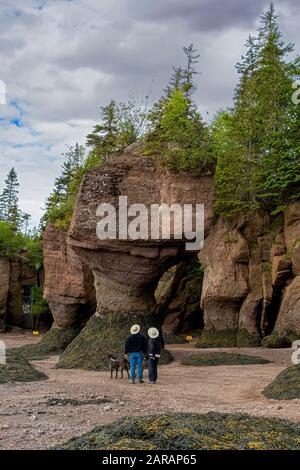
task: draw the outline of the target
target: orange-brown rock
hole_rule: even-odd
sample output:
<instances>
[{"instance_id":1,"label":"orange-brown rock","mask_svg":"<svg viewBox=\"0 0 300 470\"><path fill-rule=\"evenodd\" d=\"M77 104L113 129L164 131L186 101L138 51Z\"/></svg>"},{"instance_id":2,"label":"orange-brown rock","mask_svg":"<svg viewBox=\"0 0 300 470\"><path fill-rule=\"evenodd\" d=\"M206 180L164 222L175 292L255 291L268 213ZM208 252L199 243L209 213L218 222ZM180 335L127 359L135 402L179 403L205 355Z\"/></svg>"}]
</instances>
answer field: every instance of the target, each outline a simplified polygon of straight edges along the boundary
<instances>
[{"instance_id":1,"label":"orange-brown rock","mask_svg":"<svg viewBox=\"0 0 300 470\"><path fill-rule=\"evenodd\" d=\"M53 316L54 322L53 327L67 328L80 325L85 322L93 312L95 305L95 295L93 277L90 269L67 243L67 232L51 225L47 226L44 235L44 267L45 271L44 292L44 296L48 303Z\"/></svg>"},{"instance_id":2,"label":"orange-brown rock","mask_svg":"<svg viewBox=\"0 0 300 470\"><path fill-rule=\"evenodd\" d=\"M0 257L0 331L4 331L7 311L7 302L9 286L10 272L10 267L9 260L4 257Z\"/></svg>"}]
</instances>

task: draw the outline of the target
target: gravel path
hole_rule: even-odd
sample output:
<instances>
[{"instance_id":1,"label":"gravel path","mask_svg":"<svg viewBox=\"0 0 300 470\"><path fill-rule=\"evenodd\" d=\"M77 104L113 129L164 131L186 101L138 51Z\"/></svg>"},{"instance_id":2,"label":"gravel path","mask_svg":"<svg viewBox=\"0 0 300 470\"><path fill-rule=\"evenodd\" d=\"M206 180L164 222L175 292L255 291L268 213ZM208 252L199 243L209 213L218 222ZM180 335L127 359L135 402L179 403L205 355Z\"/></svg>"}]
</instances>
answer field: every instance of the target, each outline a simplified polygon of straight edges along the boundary
<instances>
[{"instance_id":1,"label":"gravel path","mask_svg":"<svg viewBox=\"0 0 300 470\"><path fill-rule=\"evenodd\" d=\"M51 357L46 360L33 361L34 366L48 375L49 380L40 382L5 384L0 385L0 449L45 449L88 431L94 426L111 422L125 415L161 413L171 411L206 412L210 411L227 412L245 412L253 415L286 418L300 422L300 400L283 401L267 400L261 395L261 391L282 370L290 364L290 350L267 350L258 348L230 349L221 349L223 351L257 355L275 361L271 364L261 365L203 367L182 366L179 362L183 355L200 352L189 345L169 345L168 349L175 355L176 362L159 368L159 382L155 385L142 384L130 385L126 379L110 380L108 372L100 372L77 370L64 370L54 368L59 357ZM0 339L6 342L7 347L20 346L40 339L29 335L9 334L1 334ZM111 402L100 404L63 405L57 404L49 406L49 398L63 399L92 400L107 398ZM206 351L220 351L220 349L211 349Z\"/></svg>"}]
</instances>

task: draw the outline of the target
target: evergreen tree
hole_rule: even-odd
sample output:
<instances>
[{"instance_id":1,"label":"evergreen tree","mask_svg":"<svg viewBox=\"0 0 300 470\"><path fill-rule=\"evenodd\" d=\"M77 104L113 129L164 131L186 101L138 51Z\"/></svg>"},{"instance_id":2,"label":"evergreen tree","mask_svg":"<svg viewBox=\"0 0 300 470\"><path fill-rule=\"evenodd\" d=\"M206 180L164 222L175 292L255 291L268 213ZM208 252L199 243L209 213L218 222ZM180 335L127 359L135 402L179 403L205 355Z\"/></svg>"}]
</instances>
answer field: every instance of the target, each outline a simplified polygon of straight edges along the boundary
<instances>
[{"instance_id":1,"label":"evergreen tree","mask_svg":"<svg viewBox=\"0 0 300 470\"><path fill-rule=\"evenodd\" d=\"M91 148L92 152L98 156L100 163L108 159L121 153L126 147L137 140L145 132L146 118L146 105L144 102L140 107L131 97L128 102L118 104L113 100L106 106L101 108L101 122L94 127L92 132L87 137L87 146ZM147 104L147 96L146 101Z\"/></svg>"},{"instance_id":2,"label":"evergreen tree","mask_svg":"<svg viewBox=\"0 0 300 470\"><path fill-rule=\"evenodd\" d=\"M63 228L67 227L71 219L75 200L78 189L82 176L82 168L84 163L85 151L84 147L76 143L76 145L68 147L68 151L62 154L65 159L62 164L61 174L55 181L54 188L46 203L46 211L44 217L44 221L51 221L55 222Z\"/></svg>"},{"instance_id":3,"label":"evergreen tree","mask_svg":"<svg viewBox=\"0 0 300 470\"><path fill-rule=\"evenodd\" d=\"M297 71L294 63L286 62L285 57L292 50L292 46L283 44L273 4L261 18L261 25L257 39L249 38L247 42L247 52L237 67L240 79L235 95L234 109L225 120L219 116L214 125L217 130L215 145L218 160L216 174L216 209L221 213L226 214L243 209L252 210L262 207L273 210L287 202L295 188L295 184L299 175L298 155L293 147L293 138L290 131L295 128L295 111L291 100L293 79ZM221 152L224 146L231 149L228 156ZM219 149L217 142L222 143Z\"/></svg>"},{"instance_id":4,"label":"evergreen tree","mask_svg":"<svg viewBox=\"0 0 300 470\"><path fill-rule=\"evenodd\" d=\"M1 195L0 196L0 220L8 223L18 228L20 221L21 216L20 211L18 205L19 189L19 185L16 171L13 167L9 172L5 181L5 186Z\"/></svg>"},{"instance_id":5,"label":"evergreen tree","mask_svg":"<svg viewBox=\"0 0 300 470\"><path fill-rule=\"evenodd\" d=\"M196 89L193 76L197 73L194 66L198 61L199 55L192 45L183 48L186 58L186 67L173 67L173 73L161 99L154 105L148 117L149 121L149 129L146 138L146 152L156 155L163 165L174 171L191 171L201 174L212 173L215 163L212 153L209 131L204 123L196 105L192 99L192 94Z\"/></svg>"}]
</instances>

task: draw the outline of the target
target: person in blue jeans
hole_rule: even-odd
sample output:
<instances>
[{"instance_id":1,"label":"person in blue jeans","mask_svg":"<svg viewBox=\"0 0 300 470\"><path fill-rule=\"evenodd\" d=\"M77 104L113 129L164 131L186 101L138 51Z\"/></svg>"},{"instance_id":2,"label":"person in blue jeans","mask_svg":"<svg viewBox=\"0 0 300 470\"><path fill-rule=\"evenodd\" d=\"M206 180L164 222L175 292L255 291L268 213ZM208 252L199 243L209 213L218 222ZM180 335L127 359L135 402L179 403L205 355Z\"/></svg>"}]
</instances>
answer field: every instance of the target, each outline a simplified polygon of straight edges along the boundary
<instances>
[{"instance_id":1,"label":"person in blue jeans","mask_svg":"<svg viewBox=\"0 0 300 470\"><path fill-rule=\"evenodd\" d=\"M136 377L136 366L138 369L138 382L143 384L143 361L144 357L147 352L147 341L146 337L141 334L139 325L133 325L130 331L131 333L126 340L125 345L125 356L129 355L130 365L130 383L134 384Z\"/></svg>"},{"instance_id":2,"label":"person in blue jeans","mask_svg":"<svg viewBox=\"0 0 300 470\"><path fill-rule=\"evenodd\" d=\"M149 340L148 343L149 365L148 373L149 375L149 384L155 384L157 380L157 369L158 363L160 356L161 350L164 345L162 336L160 336L158 329L154 327L148 329Z\"/></svg>"}]
</instances>

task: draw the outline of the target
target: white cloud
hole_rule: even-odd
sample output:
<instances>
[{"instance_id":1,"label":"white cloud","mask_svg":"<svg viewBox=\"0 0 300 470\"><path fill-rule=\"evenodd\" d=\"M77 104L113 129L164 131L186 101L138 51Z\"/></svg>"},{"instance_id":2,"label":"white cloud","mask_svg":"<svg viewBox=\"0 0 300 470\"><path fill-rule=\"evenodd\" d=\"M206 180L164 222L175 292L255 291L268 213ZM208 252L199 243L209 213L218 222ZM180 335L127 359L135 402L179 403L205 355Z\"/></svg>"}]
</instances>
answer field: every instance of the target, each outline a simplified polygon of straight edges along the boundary
<instances>
[{"instance_id":1,"label":"white cloud","mask_svg":"<svg viewBox=\"0 0 300 470\"><path fill-rule=\"evenodd\" d=\"M38 222L44 201L51 190L61 162L61 154L67 144L84 143L86 135L97 120L100 106L105 105L112 97L122 101L130 94L141 100L152 88L152 97L158 97L170 75L172 66L182 63L182 46L193 42L200 52L198 89L196 99L205 118L207 110L210 117L217 109L230 105L236 80L235 63L240 59L247 34L255 29L255 23L262 8L270 1L226 0L153 0L149 2L138 0L100 0L0 0L1 79L5 82L7 89L7 106L0 105L0 134L1 142L0 165L0 190L9 168L15 166L19 176L21 204L23 210L32 213L34 223ZM299 8L296 0L278 0L281 16L281 26L286 38L299 44Z\"/></svg>"}]
</instances>

